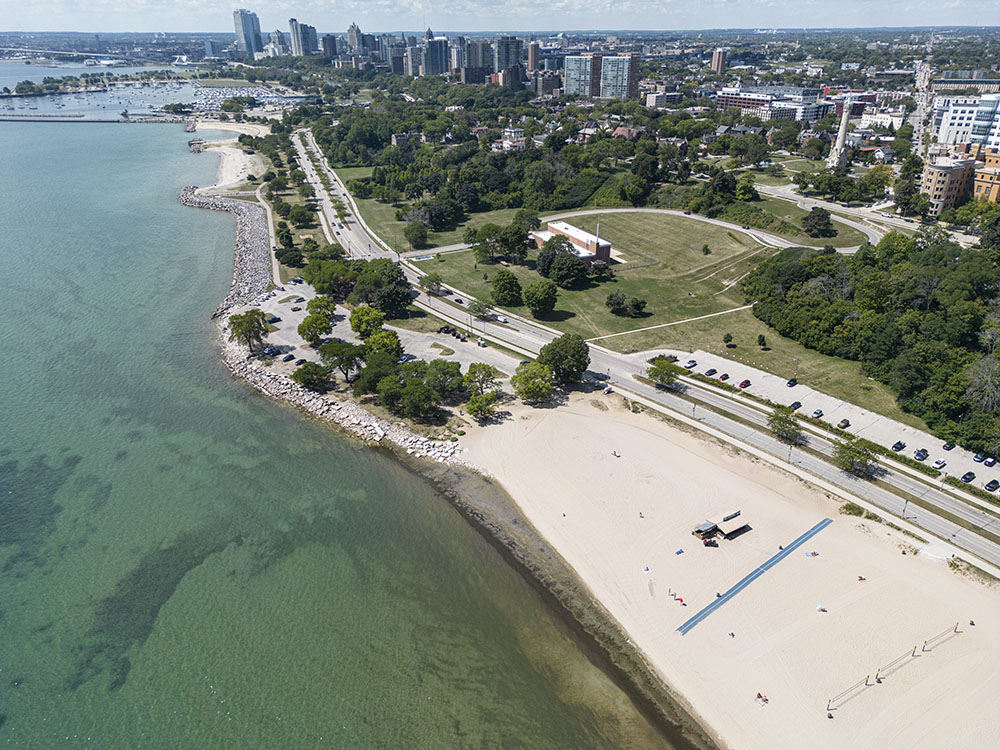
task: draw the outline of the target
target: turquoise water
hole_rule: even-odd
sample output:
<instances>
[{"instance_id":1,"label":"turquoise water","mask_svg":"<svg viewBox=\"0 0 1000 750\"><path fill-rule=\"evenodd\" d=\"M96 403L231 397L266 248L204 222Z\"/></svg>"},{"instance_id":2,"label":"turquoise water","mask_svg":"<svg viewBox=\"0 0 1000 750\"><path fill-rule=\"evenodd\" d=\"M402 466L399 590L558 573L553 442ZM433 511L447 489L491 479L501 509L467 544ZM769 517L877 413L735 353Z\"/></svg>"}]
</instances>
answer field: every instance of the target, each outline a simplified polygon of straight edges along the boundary
<instances>
[{"instance_id":1,"label":"turquoise water","mask_svg":"<svg viewBox=\"0 0 1000 750\"><path fill-rule=\"evenodd\" d=\"M396 463L249 391L219 364L211 312L229 285L234 226L231 216L181 207L174 198L180 185L211 182L217 165L212 154L189 155L182 127L0 123L0 296L5 327L0 433L0 744L13 747L190 748L637 748L666 746L621 691L588 661L579 645L516 572L435 492Z\"/></svg>"}]
</instances>

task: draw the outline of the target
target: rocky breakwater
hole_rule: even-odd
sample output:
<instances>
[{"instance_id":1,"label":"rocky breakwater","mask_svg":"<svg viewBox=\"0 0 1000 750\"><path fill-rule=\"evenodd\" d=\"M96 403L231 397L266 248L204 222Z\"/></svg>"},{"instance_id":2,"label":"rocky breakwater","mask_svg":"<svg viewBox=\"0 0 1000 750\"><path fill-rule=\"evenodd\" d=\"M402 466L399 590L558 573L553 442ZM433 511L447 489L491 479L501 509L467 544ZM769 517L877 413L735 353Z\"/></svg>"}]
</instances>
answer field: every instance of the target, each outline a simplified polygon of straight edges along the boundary
<instances>
[{"instance_id":1,"label":"rocky breakwater","mask_svg":"<svg viewBox=\"0 0 1000 750\"><path fill-rule=\"evenodd\" d=\"M237 224L233 278L229 293L214 313L213 317L222 316L234 307L248 302L267 290L271 282L270 240L266 213L264 208L258 204L214 196L198 195L195 187L184 187L179 194L179 201L184 205L197 208L226 211L236 216Z\"/></svg>"},{"instance_id":2,"label":"rocky breakwater","mask_svg":"<svg viewBox=\"0 0 1000 750\"><path fill-rule=\"evenodd\" d=\"M285 401L318 418L335 423L347 431L367 441L377 443L388 442L404 450L408 454L444 463L465 464L456 456L461 449L456 444L430 440L415 434L400 423L392 423L371 414L355 402L312 391L296 383L286 376L270 369L262 360L252 357L244 346L229 340L229 318L239 308L267 290L271 282L270 242L266 214L260 205L249 202L196 194L194 187L185 187L179 194L180 203L191 207L228 211L236 215L237 223L233 280L229 294L212 316L219 319L224 362L233 374L268 396Z\"/></svg>"}]
</instances>

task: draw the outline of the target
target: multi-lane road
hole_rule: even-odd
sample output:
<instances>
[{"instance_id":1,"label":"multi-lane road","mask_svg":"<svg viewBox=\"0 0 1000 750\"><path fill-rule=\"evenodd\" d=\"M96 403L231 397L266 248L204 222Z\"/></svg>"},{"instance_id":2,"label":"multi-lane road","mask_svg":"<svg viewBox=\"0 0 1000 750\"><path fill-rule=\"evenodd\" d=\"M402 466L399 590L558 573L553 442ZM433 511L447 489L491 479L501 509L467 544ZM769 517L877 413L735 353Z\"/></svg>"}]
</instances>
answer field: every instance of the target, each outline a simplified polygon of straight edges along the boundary
<instances>
[{"instance_id":1,"label":"multi-lane road","mask_svg":"<svg viewBox=\"0 0 1000 750\"><path fill-rule=\"evenodd\" d=\"M645 374L646 364L643 354L625 355L591 344L591 370L606 375L618 390L639 397L657 407L696 418L701 424L736 441L786 461L820 480L847 492L994 565L1000 566L1000 544L951 520L949 516L1000 537L1000 516L957 498L926 480L887 468L877 483L855 479L821 456L831 456L834 442L820 435L809 433L802 448L791 448L766 430L767 412L748 401L690 380L684 383L682 393L658 389L636 379ZM421 273L394 252L366 227L347 189L326 162L308 131L293 134L300 164L316 191L327 219L341 245L354 257L388 257L399 261L410 282L418 285ZM542 324L507 313L507 323L474 320L467 310L469 297L457 289L452 294L439 296L422 295L414 302L424 309L461 328L470 327L485 338L526 356L533 356L560 333ZM349 217L338 221L331 199L343 200ZM333 189L328 195L316 171L316 165L323 169ZM919 499L921 505L910 501L910 497Z\"/></svg>"}]
</instances>

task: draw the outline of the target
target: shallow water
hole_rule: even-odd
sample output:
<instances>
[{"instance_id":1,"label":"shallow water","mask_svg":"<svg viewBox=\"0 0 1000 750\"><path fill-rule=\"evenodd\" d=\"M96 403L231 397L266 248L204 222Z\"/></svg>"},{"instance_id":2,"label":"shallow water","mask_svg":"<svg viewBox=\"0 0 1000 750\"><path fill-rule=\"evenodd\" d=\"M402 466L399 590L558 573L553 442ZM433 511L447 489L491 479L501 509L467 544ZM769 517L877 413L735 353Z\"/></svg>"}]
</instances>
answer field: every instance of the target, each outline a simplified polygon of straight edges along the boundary
<instances>
[{"instance_id":1,"label":"shallow water","mask_svg":"<svg viewBox=\"0 0 1000 750\"><path fill-rule=\"evenodd\" d=\"M188 154L184 128L0 122L0 289L6 326L0 416L0 739L5 746L188 747L638 748L666 746L622 692L588 661L577 642L523 580L434 490L394 461L252 393L219 365L212 311L230 283L234 224L230 215L184 208L174 199L180 185L212 182L217 167L213 154Z\"/></svg>"}]
</instances>

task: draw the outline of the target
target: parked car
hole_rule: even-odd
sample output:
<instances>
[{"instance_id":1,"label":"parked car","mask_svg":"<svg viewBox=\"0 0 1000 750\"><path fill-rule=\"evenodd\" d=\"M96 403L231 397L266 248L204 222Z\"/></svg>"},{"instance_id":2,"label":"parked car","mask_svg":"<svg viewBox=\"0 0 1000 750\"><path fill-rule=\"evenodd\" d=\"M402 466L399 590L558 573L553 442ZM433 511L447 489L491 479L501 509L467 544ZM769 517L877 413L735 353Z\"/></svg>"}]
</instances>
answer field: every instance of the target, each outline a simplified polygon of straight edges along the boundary
<instances>
[{"instance_id":1,"label":"parked car","mask_svg":"<svg viewBox=\"0 0 1000 750\"><path fill-rule=\"evenodd\" d=\"M296 303L301 303L306 301L304 297L300 296L292 300Z\"/></svg>"},{"instance_id":2,"label":"parked car","mask_svg":"<svg viewBox=\"0 0 1000 750\"><path fill-rule=\"evenodd\" d=\"M307 360L303 358L295 361L295 366L297 367L305 364Z\"/></svg>"},{"instance_id":3,"label":"parked car","mask_svg":"<svg viewBox=\"0 0 1000 750\"><path fill-rule=\"evenodd\" d=\"M684 213L684 215L691 215L691 211L690 210L686 210L682 213Z\"/></svg>"},{"instance_id":4,"label":"parked car","mask_svg":"<svg viewBox=\"0 0 1000 750\"><path fill-rule=\"evenodd\" d=\"M892 451L897 452L901 451L906 448L906 444L902 441L898 441L892 445L891 448Z\"/></svg>"},{"instance_id":5,"label":"parked car","mask_svg":"<svg viewBox=\"0 0 1000 750\"><path fill-rule=\"evenodd\" d=\"M263 354L267 356L275 356L280 352L276 346L266 346L262 351Z\"/></svg>"},{"instance_id":6,"label":"parked car","mask_svg":"<svg viewBox=\"0 0 1000 750\"><path fill-rule=\"evenodd\" d=\"M934 469L941 470L946 466L946 461L942 459L937 459L939 460L934 461L932 465Z\"/></svg>"},{"instance_id":7,"label":"parked car","mask_svg":"<svg viewBox=\"0 0 1000 750\"><path fill-rule=\"evenodd\" d=\"M946 451L950 451L956 447L956 443L949 441L942 446L942 449Z\"/></svg>"},{"instance_id":8,"label":"parked car","mask_svg":"<svg viewBox=\"0 0 1000 750\"><path fill-rule=\"evenodd\" d=\"M266 323L272 324L277 323L281 321L281 318L277 316L272 316L266 319Z\"/></svg>"},{"instance_id":9,"label":"parked car","mask_svg":"<svg viewBox=\"0 0 1000 750\"><path fill-rule=\"evenodd\" d=\"M730 377L728 373L724 373L719 376L719 380L721 381L725 381L729 379L729 377Z\"/></svg>"},{"instance_id":10,"label":"parked car","mask_svg":"<svg viewBox=\"0 0 1000 750\"><path fill-rule=\"evenodd\" d=\"M795 410L799 409L802 405L800 401L795 401L790 404L790 409Z\"/></svg>"},{"instance_id":11,"label":"parked car","mask_svg":"<svg viewBox=\"0 0 1000 750\"><path fill-rule=\"evenodd\" d=\"M978 463L984 462L987 457L985 453L981 451L974 455L973 460Z\"/></svg>"},{"instance_id":12,"label":"parked car","mask_svg":"<svg viewBox=\"0 0 1000 750\"><path fill-rule=\"evenodd\" d=\"M793 377L786 382L786 386L789 387L793 387L797 385L797 379Z\"/></svg>"},{"instance_id":13,"label":"parked car","mask_svg":"<svg viewBox=\"0 0 1000 750\"><path fill-rule=\"evenodd\" d=\"M849 427L850 426L850 422L849 420L845 418L838 422L837 427L840 429L845 429Z\"/></svg>"},{"instance_id":14,"label":"parked car","mask_svg":"<svg viewBox=\"0 0 1000 750\"><path fill-rule=\"evenodd\" d=\"M300 311L302 310L301 306L293 306L292 308L291 306L291 311L295 312Z\"/></svg>"},{"instance_id":15,"label":"parked car","mask_svg":"<svg viewBox=\"0 0 1000 750\"><path fill-rule=\"evenodd\" d=\"M925 449L921 448L914 452L914 458L918 461L923 461L927 459L930 453Z\"/></svg>"},{"instance_id":16,"label":"parked car","mask_svg":"<svg viewBox=\"0 0 1000 750\"><path fill-rule=\"evenodd\" d=\"M815 419L818 419L822 417L824 413L822 409L817 409L812 412L811 417Z\"/></svg>"},{"instance_id":17,"label":"parked car","mask_svg":"<svg viewBox=\"0 0 1000 750\"><path fill-rule=\"evenodd\" d=\"M289 353L282 358L282 361L287 362L291 361L295 359L295 355L291 353Z\"/></svg>"},{"instance_id":18,"label":"parked car","mask_svg":"<svg viewBox=\"0 0 1000 750\"><path fill-rule=\"evenodd\" d=\"M409 362L416 359L416 356L410 353L404 353L396 362L400 365Z\"/></svg>"},{"instance_id":19,"label":"parked car","mask_svg":"<svg viewBox=\"0 0 1000 750\"><path fill-rule=\"evenodd\" d=\"M714 368L709 368L705 373L706 376L712 376L716 374L717 370Z\"/></svg>"},{"instance_id":20,"label":"parked car","mask_svg":"<svg viewBox=\"0 0 1000 750\"><path fill-rule=\"evenodd\" d=\"M961 476L961 482L968 483L974 480L976 476L974 472L969 471Z\"/></svg>"},{"instance_id":21,"label":"parked car","mask_svg":"<svg viewBox=\"0 0 1000 750\"><path fill-rule=\"evenodd\" d=\"M995 458L993 457L987 457L983 462L985 466L990 467L994 466L997 462Z\"/></svg>"},{"instance_id":22,"label":"parked car","mask_svg":"<svg viewBox=\"0 0 1000 750\"><path fill-rule=\"evenodd\" d=\"M739 383L739 388L743 389L747 388L751 385L751 381L749 379L745 379Z\"/></svg>"},{"instance_id":23,"label":"parked car","mask_svg":"<svg viewBox=\"0 0 1000 750\"><path fill-rule=\"evenodd\" d=\"M1000 481L993 479L984 485L984 488L988 491L993 492L1000 488Z\"/></svg>"},{"instance_id":24,"label":"parked car","mask_svg":"<svg viewBox=\"0 0 1000 750\"><path fill-rule=\"evenodd\" d=\"M689 360L683 365L685 369L690 369L694 368L697 364L696 360L690 359L692 360Z\"/></svg>"}]
</instances>

